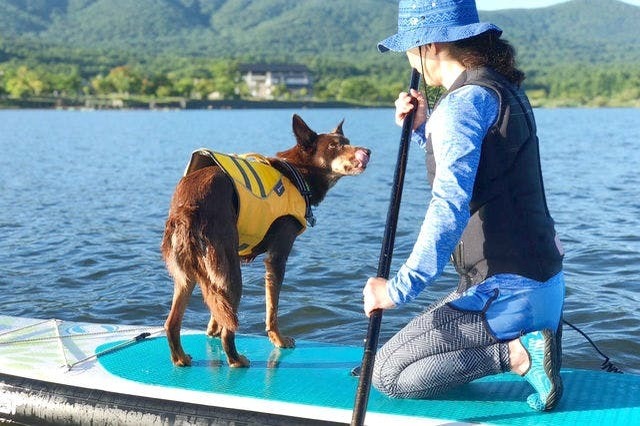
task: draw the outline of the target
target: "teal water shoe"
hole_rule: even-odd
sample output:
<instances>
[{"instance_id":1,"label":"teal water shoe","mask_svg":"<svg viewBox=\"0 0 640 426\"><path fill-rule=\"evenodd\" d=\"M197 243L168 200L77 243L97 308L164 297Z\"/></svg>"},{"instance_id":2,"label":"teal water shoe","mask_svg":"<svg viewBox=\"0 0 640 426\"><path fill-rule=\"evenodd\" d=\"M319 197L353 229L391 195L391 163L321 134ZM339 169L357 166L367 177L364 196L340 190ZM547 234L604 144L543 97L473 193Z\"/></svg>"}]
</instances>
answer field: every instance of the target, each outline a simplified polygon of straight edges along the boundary
<instances>
[{"instance_id":1,"label":"teal water shoe","mask_svg":"<svg viewBox=\"0 0 640 426\"><path fill-rule=\"evenodd\" d=\"M524 377L535 389L536 393L532 394L527 398L527 402L532 409L539 411L547 411L553 409L562 396L563 388L561 377L559 373L560 367L560 361L558 357L559 352L557 346L557 341L554 334L551 330L545 329L546 330L532 332L524 335L519 340L529 355L530 363L530 367L524 375Z\"/></svg>"}]
</instances>

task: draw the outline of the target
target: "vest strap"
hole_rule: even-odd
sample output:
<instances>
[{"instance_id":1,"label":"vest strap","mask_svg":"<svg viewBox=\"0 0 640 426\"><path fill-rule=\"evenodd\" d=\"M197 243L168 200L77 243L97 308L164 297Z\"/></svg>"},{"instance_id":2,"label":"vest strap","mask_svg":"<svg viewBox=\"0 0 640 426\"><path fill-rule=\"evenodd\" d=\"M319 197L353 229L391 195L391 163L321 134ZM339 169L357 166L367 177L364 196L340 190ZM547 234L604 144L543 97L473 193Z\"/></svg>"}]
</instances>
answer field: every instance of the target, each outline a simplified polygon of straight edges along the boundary
<instances>
[{"instance_id":1,"label":"vest strap","mask_svg":"<svg viewBox=\"0 0 640 426\"><path fill-rule=\"evenodd\" d=\"M296 187L304 199L306 205L305 218L309 227L314 227L316 223L316 219L313 214L311 207L310 196L311 198L311 189L307 182L298 170L287 162L283 160L280 161L291 174L293 178L293 183Z\"/></svg>"}]
</instances>

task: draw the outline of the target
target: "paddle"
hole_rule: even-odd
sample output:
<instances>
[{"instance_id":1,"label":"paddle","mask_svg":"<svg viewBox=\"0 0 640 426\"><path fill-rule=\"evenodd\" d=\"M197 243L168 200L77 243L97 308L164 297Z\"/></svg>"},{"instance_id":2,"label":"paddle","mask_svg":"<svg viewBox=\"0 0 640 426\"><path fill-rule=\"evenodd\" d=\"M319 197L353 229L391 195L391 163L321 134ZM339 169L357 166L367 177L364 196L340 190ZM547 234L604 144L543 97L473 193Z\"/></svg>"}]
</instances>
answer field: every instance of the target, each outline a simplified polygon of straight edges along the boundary
<instances>
[{"instance_id":1,"label":"paddle","mask_svg":"<svg viewBox=\"0 0 640 426\"><path fill-rule=\"evenodd\" d=\"M69 371L76 366L80 364L110 353L117 351L121 349L130 345L138 343L149 337L153 333L144 332L132 338L117 345L79 360L71 364L66 363L66 358L65 361L65 365L62 367L66 367ZM163 332L165 330L161 330L156 332L157 333Z\"/></svg>"},{"instance_id":2,"label":"paddle","mask_svg":"<svg viewBox=\"0 0 640 426\"><path fill-rule=\"evenodd\" d=\"M377 276L385 278L389 277L392 256L405 173L408 155L410 137L416 107L404 119L390 202L387 214L387 218L377 272ZM359 426L363 424L369 396L373 366L377 349L382 313L382 309L377 309L370 314L367 336L364 343L364 351L359 378L351 424L353 426ZM412 69L410 89L417 89L420 79L420 74L416 69Z\"/></svg>"}]
</instances>

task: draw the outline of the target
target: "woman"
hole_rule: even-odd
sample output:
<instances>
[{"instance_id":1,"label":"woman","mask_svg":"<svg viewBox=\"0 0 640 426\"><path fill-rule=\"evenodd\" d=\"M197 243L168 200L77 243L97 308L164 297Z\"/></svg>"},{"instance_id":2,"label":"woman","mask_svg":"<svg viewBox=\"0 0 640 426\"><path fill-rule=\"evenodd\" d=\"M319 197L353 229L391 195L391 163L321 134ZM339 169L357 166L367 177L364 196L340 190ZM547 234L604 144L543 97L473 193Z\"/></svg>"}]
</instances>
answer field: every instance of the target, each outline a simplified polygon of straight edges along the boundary
<instances>
[{"instance_id":1,"label":"woman","mask_svg":"<svg viewBox=\"0 0 640 426\"><path fill-rule=\"evenodd\" d=\"M412 99L417 99L412 139L426 150L428 177L432 188L431 199L418 237L410 256L392 279L370 278L364 289L364 311L369 316L374 309L390 309L409 302L441 274L450 257L461 277L458 289L411 321L377 352L372 384L388 396L404 398L430 398L450 388L484 376L512 371L523 376L536 390L526 401L533 409L541 411L553 409L562 395L560 338L555 331L560 330L564 298L563 253L547 208L541 173L535 122L527 97L519 86L525 75L515 67L514 49L500 38L502 31L493 24L480 22L474 0L420 1L401 0L399 4L398 33L378 43L379 51L405 51L411 66L420 71L427 85L447 88L427 122L428 104L422 92L401 93L396 101L396 120L399 125L413 108Z\"/></svg>"}]
</instances>

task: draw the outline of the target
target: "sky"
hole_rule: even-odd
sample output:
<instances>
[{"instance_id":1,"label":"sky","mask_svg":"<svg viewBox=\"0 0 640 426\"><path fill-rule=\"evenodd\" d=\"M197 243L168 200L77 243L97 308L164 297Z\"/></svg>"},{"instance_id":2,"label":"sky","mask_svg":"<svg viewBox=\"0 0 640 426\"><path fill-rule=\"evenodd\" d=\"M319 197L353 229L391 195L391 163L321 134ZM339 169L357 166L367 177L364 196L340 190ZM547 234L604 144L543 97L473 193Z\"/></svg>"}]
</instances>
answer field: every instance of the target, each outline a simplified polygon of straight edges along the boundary
<instances>
[{"instance_id":1,"label":"sky","mask_svg":"<svg viewBox=\"0 0 640 426\"><path fill-rule=\"evenodd\" d=\"M568 0L476 0L476 5L479 10L495 10L502 9L525 8L532 8L545 7L564 2ZM638 6L640 6L640 0L621 0L626 3Z\"/></svg>"}]
</instances>

